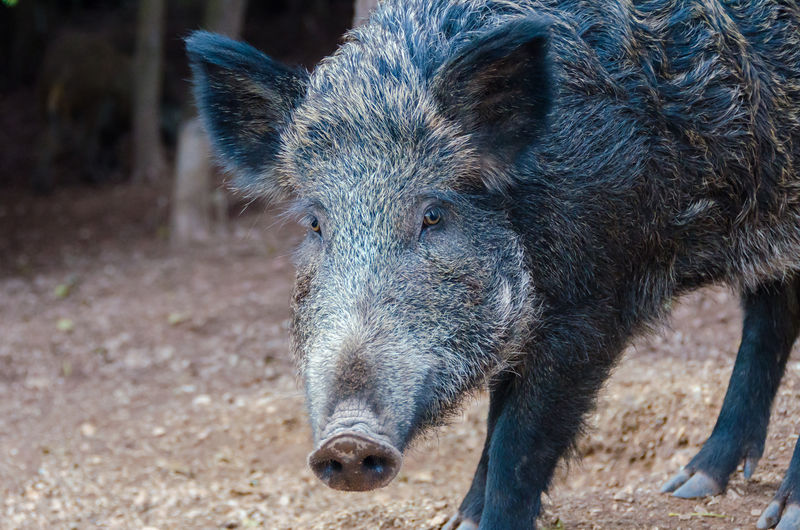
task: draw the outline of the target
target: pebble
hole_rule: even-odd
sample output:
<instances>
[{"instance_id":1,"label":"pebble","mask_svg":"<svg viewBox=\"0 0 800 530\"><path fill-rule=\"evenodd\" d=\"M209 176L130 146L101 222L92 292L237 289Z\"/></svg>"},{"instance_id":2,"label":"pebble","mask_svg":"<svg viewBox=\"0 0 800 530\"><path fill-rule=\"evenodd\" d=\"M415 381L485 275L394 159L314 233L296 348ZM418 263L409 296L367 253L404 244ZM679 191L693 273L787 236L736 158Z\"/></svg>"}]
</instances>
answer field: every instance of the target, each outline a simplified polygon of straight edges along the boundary
<instances>
[{"instance_id":1,"label":"pebble","mask_svg":"<svg viewBox=\"0 0 800 530\"><path fill-rule=\"evenodd\" d=\"M81 434L86 437L94 437L97 431L96 426L90 423L86 422L80 425L80 430Z\"/></svg>"},{"instance_id":2,"label":"pebble","mask_svg":"<svg viewBox=\"0 0 800 530\"><path fill-rule=\"evenodd\" d=\"M205 394L202 394L195 397L192 402L194 406L205 406L210 404L211 403L211 399L209 395Z\"/></svg>"}]
</instances>

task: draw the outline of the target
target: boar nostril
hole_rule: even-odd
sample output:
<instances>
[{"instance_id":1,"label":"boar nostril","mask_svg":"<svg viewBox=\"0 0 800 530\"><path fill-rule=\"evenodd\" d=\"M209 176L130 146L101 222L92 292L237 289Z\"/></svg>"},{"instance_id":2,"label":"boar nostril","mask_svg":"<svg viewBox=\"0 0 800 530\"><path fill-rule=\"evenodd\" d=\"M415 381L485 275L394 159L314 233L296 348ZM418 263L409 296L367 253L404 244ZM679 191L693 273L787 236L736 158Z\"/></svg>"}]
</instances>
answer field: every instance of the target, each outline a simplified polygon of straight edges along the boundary
<instances>
[{"instance_id":1,"label":"boar nostril","mask_svg":"<svg viewBox=\"0 0 800 530\"><path fill-rule=\"evenodd\" d=\"M336 474L341 472L343 468L342 464L335 460L330 460L325 462L321 462L318 467L319 467L319 474L324 477L329 478Z\"/></svg>"},{"instance_id":2,"label":"boar nostril","mask_svg":"<svg viewBox=\"0 0 800 530\"><path fill-rule=\"evenodd\" d=\"M381 458L376 456L370 455L362 460L362 466L371 471L377 473L382 473L384 469L385 465L385 460Z\"/></svg>"},{"instance_id":3,"label":"boar nostril","mask_svg":"<svg viewBox=\"0 0 800 530\"><path fill-rule=\"evenodd\" d=\"M392 480L399 470L402 460L401 453L393 447L363 434L350 431L338 434L322 443L320 447L309 456L309 465L317 476L326 484L335 489L354 491L366 491L385 486Z\"/></svg>"}]
</instances>

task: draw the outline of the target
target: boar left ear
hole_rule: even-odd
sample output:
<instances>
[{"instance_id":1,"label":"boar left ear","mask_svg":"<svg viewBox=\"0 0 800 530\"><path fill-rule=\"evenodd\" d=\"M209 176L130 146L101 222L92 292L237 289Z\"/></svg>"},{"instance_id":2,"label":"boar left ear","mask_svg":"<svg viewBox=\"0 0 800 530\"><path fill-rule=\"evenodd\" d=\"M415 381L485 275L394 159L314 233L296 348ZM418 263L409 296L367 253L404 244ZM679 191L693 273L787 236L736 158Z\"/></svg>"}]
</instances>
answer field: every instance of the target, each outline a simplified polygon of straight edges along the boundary
<instances>
[{"instance_id":1,"label":"boar left ear","mask_svg":"<svg viewBox=\"0 0 800 530\"><path fill-rule=\"evenodd\" d=\"M522 18L494 29L463 47L461 51L441 68L434 85L434 92L442 110L447 117L457 122L473 138L480 153L492 165L512 163L522 150L533 143L537 132L543 128L551 102L551 82L549 74L547 51L549 24L541 18Z\"/></svg>"},{"instance_id":2,"label":"boar left ear","mask_svg":"<svg viewBox=\"0 0 800 530\"><path fill-rule=\"evenodd\" d=\"M308 74L303 70L291 68L272 59L248 45L213 33L196 31L185 40L193 76L194 90L200 116L209 135L215 154L228 170L235 174L234 186L248 193L278 197L287 195L292 187L274 171L280 146L280 134L288 122L292 112L306 92Z\"/></svg>"}]
</instances>

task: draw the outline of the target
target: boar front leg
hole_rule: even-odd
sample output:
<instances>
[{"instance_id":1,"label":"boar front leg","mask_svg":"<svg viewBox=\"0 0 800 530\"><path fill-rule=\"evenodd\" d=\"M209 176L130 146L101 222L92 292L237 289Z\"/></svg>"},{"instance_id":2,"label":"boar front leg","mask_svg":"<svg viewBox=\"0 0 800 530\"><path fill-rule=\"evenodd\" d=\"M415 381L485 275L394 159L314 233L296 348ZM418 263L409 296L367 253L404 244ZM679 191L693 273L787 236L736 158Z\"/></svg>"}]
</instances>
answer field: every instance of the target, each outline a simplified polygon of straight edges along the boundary
<instances>
[{"instance_id":1,"label":"boar front leg","mask_svg":"<svg viewBox=\"0 0 800 530\"><path fill-rule=\"evenodd\" d=\"M452 517L442 530L476 530L483 510L486 486L487 471L489 459L490 442L495 424L503 409L514 376L505 373L500 379L490 386L490 402L487 423L487 434L480 460L476 469L472 483L468 492L461 504L458 513Z\"/></svg>"},{"instance_id":2,"label":"boar front leg","mask_svg":"<svg viewBox=\"0 0 800 530\"><path fill-rule=\"evenodd\" d=\"M516 370L523 375L507 377L492 389L486 441L483 453L471 487L453 522L460 521L461 526L451 525L462 530L474 528L476 522L481 530L515 528L533 528L541 506L541 494L547 489L558 461L573 444L582 427L584 417L591 408L598 390L607 377L616 355L601 356L588 360L560 360L537 354L539 360ZM551 359L547 363L540 359Z\"/></svg>"}]
</instances>

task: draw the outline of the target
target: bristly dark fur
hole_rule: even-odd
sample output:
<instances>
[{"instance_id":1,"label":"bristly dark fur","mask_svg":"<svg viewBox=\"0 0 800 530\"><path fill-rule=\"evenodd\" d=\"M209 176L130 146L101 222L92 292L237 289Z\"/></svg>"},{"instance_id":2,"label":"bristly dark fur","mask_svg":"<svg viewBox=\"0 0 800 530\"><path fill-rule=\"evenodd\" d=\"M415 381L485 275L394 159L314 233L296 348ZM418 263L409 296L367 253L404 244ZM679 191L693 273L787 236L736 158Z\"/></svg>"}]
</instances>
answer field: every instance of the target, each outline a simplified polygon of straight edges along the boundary
<instances>
[{"instance_id":1,"label":"bristly dark fur","mask_svg":"<svg viewBox=\"0 0 800 530\"><path fill-rule=\"evenodd\" d=\"M489 173L488 169L514 162L519 153L527 149L538 132L544 129L551 102L551 81L547 56L548 24L537 16L512 21L468 43L453 57L440 67L432 88L438 106L449 119L459 124L462 129L470 135L472 143L479 149L484 175Z\"/></svg>"},{"instance_id":2,"label":"bristly dark fur","mask_svg":"<svg viewBox=\"0 0 800 530\"><path fill-rule=\"evenodd\" d=\"M770 388L748 408L726 399L713 452L696 467L724 485L730 464L756 453L787 353L797 329L763 307L794 307L792 282L800 263L800 7L788 1L646 0L636 2L565 0L385 0L365 25L350 32L344 45L306 77L241 44L204 34L189 39L200 109L220 157L254 189L294 194L306 218L318 223L298 250L298 281L293 302L293 347L306 383L311 420L317 442L343 396L364 403L380 420L381 433L401 449L421 430L438 422L466 393L489 380L491 402L486 448L460 514L485 529L532 526L557 461L570 449L601 386L630 338L654 325L679 294L709 283L726 283L744 290L750 321L739 359L749 367L760 339L780 369L741 369L731 383L732 392L750 396ZM800 455L782 492L800 489ZM433 207L443 219L426 229L422 215ZM759 425L745 438L741 434L751 414Z\"/></svg>"}]
</instances>

